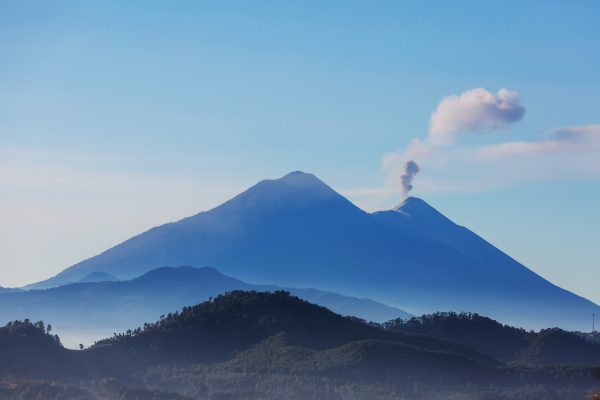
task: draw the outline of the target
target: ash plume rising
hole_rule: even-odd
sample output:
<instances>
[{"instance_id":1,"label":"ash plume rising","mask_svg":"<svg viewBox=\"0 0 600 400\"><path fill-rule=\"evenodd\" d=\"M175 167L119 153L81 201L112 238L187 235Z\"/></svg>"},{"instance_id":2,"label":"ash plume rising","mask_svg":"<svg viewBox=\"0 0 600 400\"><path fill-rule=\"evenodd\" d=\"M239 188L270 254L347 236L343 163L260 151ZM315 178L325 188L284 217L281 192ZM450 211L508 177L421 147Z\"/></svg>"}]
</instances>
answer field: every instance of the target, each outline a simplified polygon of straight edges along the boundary
<instances>
[{"instance_id":1,"label":"ash plume rising","mask_svg":"<svg viewBox=\"0 0 600 400\"><path fill-rule=\"evenodd\" d=\"M413 188L412 182L415 176L416 176L420 169L419 165L413 160L408 160L410 161L405 162L403 168L403 172L401 176L401 181L403 193L406 198L409 193Z\"/></svg>"}]
</instances>

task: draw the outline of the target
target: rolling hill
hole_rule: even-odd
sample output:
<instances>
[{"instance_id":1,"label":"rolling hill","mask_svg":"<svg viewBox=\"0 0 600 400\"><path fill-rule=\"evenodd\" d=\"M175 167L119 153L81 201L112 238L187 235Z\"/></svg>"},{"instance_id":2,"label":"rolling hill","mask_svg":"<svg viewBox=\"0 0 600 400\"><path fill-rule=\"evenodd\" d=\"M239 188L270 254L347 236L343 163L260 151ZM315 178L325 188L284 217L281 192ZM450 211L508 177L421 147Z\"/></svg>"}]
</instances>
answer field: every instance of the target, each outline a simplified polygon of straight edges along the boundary
<instances>
[{"instance_id":1,"label":"rolling hill","mask_svg":"<svg viewBox=\"0 0 600 400\"><path fill-rule=\"evenodd\" d=\"M94 273L94 277L101 280L71 284L49 289L0 294L0 323L21 319L52 321L55 333L59 333L65 344L70 347L77 347L79 343L89 344L96 340L147 322L157 320L160 316L200 302L229 291L238 290L273 291L282 289L282 287L253 285L224 275L212 268L164 267L146 273L132 280L116 281L103 273ZM290 292L311 302L327 307L337 313L381 322L396 318L408 318L412 316L401 310L364 298L356 298L313 289L285 288Z\"/></svg>"},{"instance_id":2,"label":"rolling hill","mask_svg":"<svg viewBox=\"0 0 600 400\"><path fill-rule=\"evenodd\" d=\"M595 386L593 369L571 367L544 369L508 366L476 351L456 343L427 336L395 332L342 316L283 292L251 292L235 291L167 315L155 322L100 341L84 351L66 350L42 323L14 322L0 329L0 394L3 398L88 399L248 399L389 400L394 398L483 399L547 399L553 393L566 400L578 399Z\"/></svg>"},{"instance_id":3,"label":"rolling hill","mask_svg":"<svg viewBox=\"0 0 600 400\"><path fill-rule=\"evenodd\" d=\"M524 330L501 324L489 318L475 314L437 313L404 320L400 319L383 324L389 330L411 334L424 335L452 341L474 349L496 359L514 364L529 365L577 365L600 366L600 343L585 338L577 333L568 332L555 328L542 330L538 332Z\"/></svg>"}]
</instances>

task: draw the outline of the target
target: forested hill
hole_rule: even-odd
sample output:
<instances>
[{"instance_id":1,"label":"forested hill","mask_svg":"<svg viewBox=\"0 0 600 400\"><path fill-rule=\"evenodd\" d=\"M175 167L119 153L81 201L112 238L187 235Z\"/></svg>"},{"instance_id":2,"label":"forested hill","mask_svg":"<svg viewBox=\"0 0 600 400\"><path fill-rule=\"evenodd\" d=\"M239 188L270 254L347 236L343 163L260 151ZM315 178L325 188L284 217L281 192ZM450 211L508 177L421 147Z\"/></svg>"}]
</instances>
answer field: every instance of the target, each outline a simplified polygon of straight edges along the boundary
<instances>
[{"instance_id":1,"label":"forested hill","mask_svg":"<svg viewBox=\"0 0 600 400\"><path fill-rule=\"evenodd\" d=\"M530 365L600 365L600 343L585 339L582 335L555 328L542 330L538 332L530 331L501 324L494 320L477 314L467 313L435 313L406 320L398 319L384 324L385 328L391 331L427 336L450 340L481 352L501 361Z\"/></svg>"},{"instance_id":2,"label":"forested hill","mask_svg":"<svg viewBox=\"0 0 600 400\"><path fill-rule=\"evenodd\" d=\"M33 322L26 321L14 321L0 328L0 376L22 376L30 378L45 378L71 376L80 376L71 357L74 353L62 348L59 337L51 334L51 325L46 326L43 322Z\"/></svg>"},{"instance_id":3,"label":"forested hill","mask_svg":"<svg viewBox=\"0 0 600 400\"><path fill-rule=\"evenodd\" d=\"M126 348L138 354L151 354L156 357L172 359L179 358L201 361L211 361L225 359L237 351L278 334L284 334L288 344L316 350L321 350L339 346L355 341L370 339L391 341L418 348L425 352L429 351L452 353L482 365L497 365L495 360L463 346L444 340L383 330L377 324L368 324L361 320L341 316L325 308L300 299L284 291L268 292L234 291L191 307L184 307L181 312L170 313L155 323L97 342L92 350L100 350L107 346Z\"/></svg>"},{"instance_id":4,"label":"forested hill","mask_svg":"<svg viewBox=\"0 0 600 400\"><path fill-rule=\"evenodd\" d=\"M234 291L180 311L163 316L160 320L98 342L92 347L79 351L64 349L47 325L41 323L13 322L0 329L0 398L13 399L110 400L157 399L280 399L389 400L393 398L480 399L579 399L596 385L594 369L581 367L535 368L506 365L463 345L443 339L395 331L354 318L344 317L284 292L250 292ZM561 397L547 397L554 392Z\"/></svg>"},{"instance_id":5,"label":"forested hill","mask_svg":"<svg viewBox=\"0 0 600 400\"><path fill-rule=\"evenodd\" d=\"M86 277L80 282L43 290L29 290L12 293L0 293L0 324L23 318L50 321L67 347L75 348L79 343L90 344L113 334L156 320L162 315L200 302L223 293L235 290L273 291L283 289L275 286L253 285L222 274L215 269L206 267L199 268L181 266L158 268L131 280L118 281L108 274L97 272ZM352 297L313 289L285 288L296 296L326 307L342 315L354 316L378 322L382 322L395 318L413 316L403 311L369 299Z\"/></svg>"}]
</instances>

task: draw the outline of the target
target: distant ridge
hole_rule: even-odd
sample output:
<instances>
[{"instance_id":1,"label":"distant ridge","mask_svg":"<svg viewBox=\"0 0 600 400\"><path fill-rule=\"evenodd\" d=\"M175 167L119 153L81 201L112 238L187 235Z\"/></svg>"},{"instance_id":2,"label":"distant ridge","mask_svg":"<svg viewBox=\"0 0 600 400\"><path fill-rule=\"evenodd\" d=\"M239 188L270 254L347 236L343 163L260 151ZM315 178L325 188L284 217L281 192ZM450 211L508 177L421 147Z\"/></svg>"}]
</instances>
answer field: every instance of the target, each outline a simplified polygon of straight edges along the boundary
<instances>
[{"instance_id":1,"label":"distant ridge","mask_svg":"<svg viewBox=\"0 0 600 400\"><path fill-rule=\"evenodd\" d=\"M78 283L95 282L118 281L119 279L113 275L102 271L96 271L98 272L93 272L80 279L77 281Z\"/></svg>"},{"instance_id":2,"label":"distant ridge","mask_svg":"<svg viewBox=\"0 0 600 400\"><path fill-rule=\"evenodd\" d=\"M571 330L586 330L591 313L600 314L600 307L547 281L467 229L455 224L421 199L409 198L395 209L371 214L364 212L313 175L297 171L278 179L262 181L214 209L154 228L67 269L49 280L29 286L33 288L50 287L76 281L93 272L103 271L128 280L162 265L212 265L224 273L249 282L295 287L308 287L369 298L419 314L437 311L468 311L486 315L512 325L536 329L555 326Z\"/></svg>"},{"instance_id":3,"label":"distant ridge","mask_svg":"<svg viewBox=\"0 0 600 400\"><path fill-rule=\"evenodd\" d=\"M184 267L163 267L148 272L132 280L118 281L105 279L105 274L96 275L101 281L87 281L49 289L0 294L0 324L17 319L43 320L52 322L54 329L68 346L73 347L82 342L86 343L149 321L157 320L160 316L200 302L232 290L276 291L284 289L277 286L253 285L224 275L213 268ZM370 321L381 322L397 318L409 318L413 316L401 310L369 299L352 297L313 289L285 288L296 296L328 308L339 314L362 318Z\"/></svg>"},{"instance_id":4,"label":"distant ridge","mask_svg":"<svg viewBox=\"0 0 600 400\"><path fill-rule=\"evenodd\" d=\"M8 288L0 286L0 293L4 293L17 292L21 291L21 289L15 288Z\"/></svg>"}]
</instances>

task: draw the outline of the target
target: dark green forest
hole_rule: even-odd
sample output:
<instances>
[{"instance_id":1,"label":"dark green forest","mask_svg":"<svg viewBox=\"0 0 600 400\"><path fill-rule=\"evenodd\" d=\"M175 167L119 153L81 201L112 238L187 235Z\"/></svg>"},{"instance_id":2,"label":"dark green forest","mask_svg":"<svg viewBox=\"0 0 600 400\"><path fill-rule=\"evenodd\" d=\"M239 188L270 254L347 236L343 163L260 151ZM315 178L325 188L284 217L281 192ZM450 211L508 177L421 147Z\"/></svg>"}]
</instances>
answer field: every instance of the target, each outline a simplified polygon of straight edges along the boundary
<instances>
[{"instance_id":1,"label":"dark green forest","mask_svg":"<svg viewBox=\"0 0 600 400\"><path fill-rule=\"evenodd\" d=\"M396 332L419 335L423 335L445 339L461 344L497 359L511 364L536 366L553 365L593 365L598 363L600 359L600 342L594 339L593 335L586 336L579 333L569 332L556 328L544 329L538 332L528 331L502 324L490 318L473 313L456 313L446 312L427 315L406 320L398 319L382 324L383 328Z\"/></svg>"},{"instance_id":2,"label":"dark green forest","mask_svg":"<svg viewBox=\"0 0 600 400\"><path fill-rule=\"evenodd\" d=\"M598 384L599 344L576 334L553 329L535 333L502 325L490 319L473 314L433 314L405 321L397 320L380 325L342 316L281 291L272 293L235 291L161 317L158 321L115 335L82 350L65 350L50 326L41 322L15 321L0 329L0 398L13 399L277 399L319 400L406 399L561 399L591 399Z\"/></svg>"}]
</instances>

